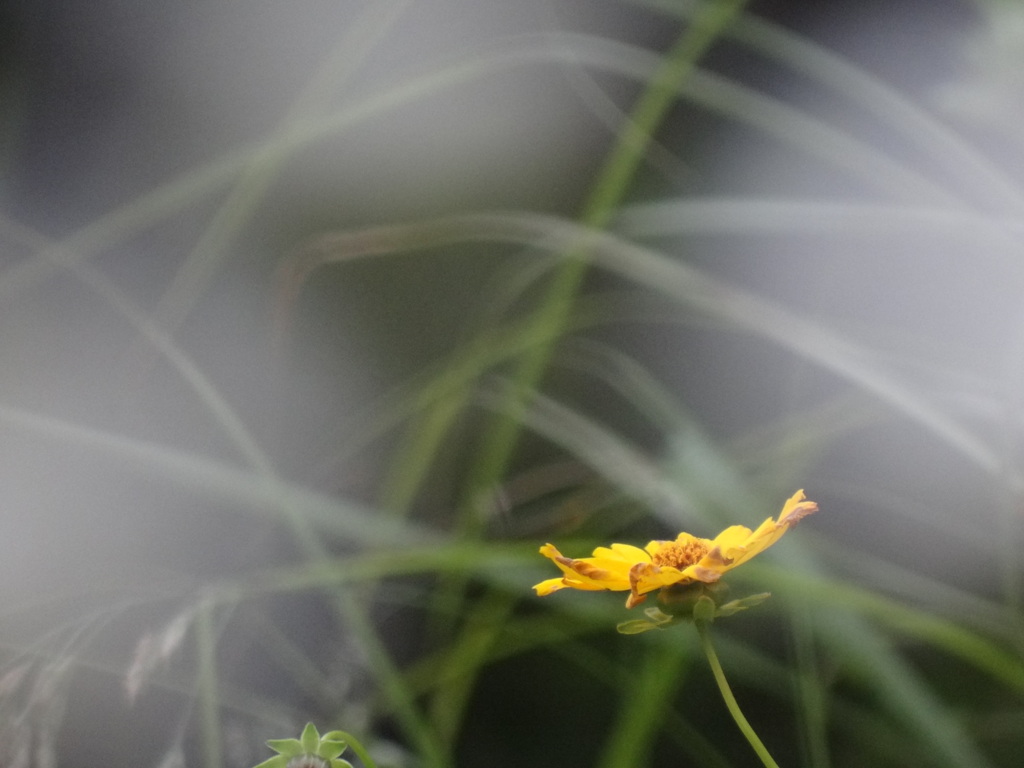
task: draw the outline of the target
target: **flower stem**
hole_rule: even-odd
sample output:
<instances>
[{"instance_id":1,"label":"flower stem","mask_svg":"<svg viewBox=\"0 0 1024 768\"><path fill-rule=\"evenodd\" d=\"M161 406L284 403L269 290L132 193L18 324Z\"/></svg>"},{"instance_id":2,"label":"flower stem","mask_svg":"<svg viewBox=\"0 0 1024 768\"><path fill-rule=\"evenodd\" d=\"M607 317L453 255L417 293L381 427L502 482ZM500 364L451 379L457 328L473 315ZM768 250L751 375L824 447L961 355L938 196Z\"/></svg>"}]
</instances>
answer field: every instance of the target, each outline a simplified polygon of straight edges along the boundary
<instances>
[{"instance_id":1,"label":"flower stem","mask_svg":"<svg viewBox=\"0 0 1024 768\"><path fill-rule=\"evenodd\" d=\"M780 768L758 736L743 714L732 692L710 639L708 621L695 621L700 638L702 649L710 665L719 688L728 709L734 720L764 765L768 768Z\"/></svg>"},{"instance_id":2,"label":"flower stem","mask_svg":"<svg viewBox=\"0 0 1024 768\"><path fill-rule=\"evenodd\" d=\"M341 740L345 741L366 768L377 768L376 764L372 759L367 751L359 741L348 732L340 731L334 731L331 733L340 735Z\"/></svg>"}]
</instances>

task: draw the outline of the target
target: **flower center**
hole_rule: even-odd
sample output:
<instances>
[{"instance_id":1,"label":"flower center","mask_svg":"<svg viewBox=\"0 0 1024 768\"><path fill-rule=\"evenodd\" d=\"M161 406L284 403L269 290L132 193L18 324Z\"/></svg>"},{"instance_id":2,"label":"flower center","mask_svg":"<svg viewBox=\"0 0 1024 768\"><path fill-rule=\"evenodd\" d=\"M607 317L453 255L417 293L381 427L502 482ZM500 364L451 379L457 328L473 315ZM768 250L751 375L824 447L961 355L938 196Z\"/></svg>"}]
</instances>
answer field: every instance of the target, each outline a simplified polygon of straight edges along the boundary
<instances>
[{"instance_id":1,"label":"flower center","mask_svg":"<svg viewBox=\"0 0 1024 768\"><path fill-rule=\"evenodd\" d=\"M328 768L328 761L316 755L308 754L305 754L293 757L287 763L286 768Z\"/></svg>"},{"instance_id":2,"label":"flower center","mask_svg":"<svg viewBox=\"0 0 1024 768\"><path fill-rule=\"evenodd\" d=\"M652 555L652 562L658 566L670 566L681 570L700 561L709 551L708 545L701 540L695 539L686 543L668 542L656 553Z\"/></svg>"}]
</instances>

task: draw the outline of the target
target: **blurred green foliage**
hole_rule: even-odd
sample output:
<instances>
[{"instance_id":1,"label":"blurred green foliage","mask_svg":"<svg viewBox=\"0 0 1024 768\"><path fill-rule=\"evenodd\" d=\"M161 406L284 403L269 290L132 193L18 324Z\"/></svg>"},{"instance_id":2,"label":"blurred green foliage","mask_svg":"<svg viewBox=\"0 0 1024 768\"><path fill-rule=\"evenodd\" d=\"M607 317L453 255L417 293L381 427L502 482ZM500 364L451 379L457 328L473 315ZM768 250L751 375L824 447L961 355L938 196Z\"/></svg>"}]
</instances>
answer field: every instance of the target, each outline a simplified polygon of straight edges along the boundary
<instances>
[{"instance_id":1,"label":"blurred green foliage","mask_svg":"<svg viewBox=\"0 0 1024 768\"><path fill-rule=\"evenodd\" d=\"M795 488L804 486L823 512L734 577L738 595L772 591L773 599L715 625L717 650L744 712L782 766L1016 766L1022 747L1022 474L1024 148L1016 131L1024 18L1013 3L814 4L657 1L285 3L263 0L216 9L105 2L5 9L0 62L0 426L0 484L6 529L0 548L0 765L96 764L245 766L265 760L264 741L313 720L361 734L379 766L746 765L751 760L687 626L623 637L615 625L640 618L615 595L561 593L539 602L529 586L553 574L536 548L549 539L581 553L610 540L640 542L765 520Z\"/></svg>"}]
</instances>

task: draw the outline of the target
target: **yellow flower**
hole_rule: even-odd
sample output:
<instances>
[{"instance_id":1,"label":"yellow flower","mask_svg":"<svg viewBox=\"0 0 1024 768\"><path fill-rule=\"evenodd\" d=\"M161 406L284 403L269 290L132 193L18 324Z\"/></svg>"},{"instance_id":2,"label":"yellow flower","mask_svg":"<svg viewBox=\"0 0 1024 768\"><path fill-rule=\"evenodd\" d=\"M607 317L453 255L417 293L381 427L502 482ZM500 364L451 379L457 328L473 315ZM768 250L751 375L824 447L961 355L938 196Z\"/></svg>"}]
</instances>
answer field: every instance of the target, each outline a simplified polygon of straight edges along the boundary
<instances>
[{"instance_id":1,"label":"yellow flower","mask_svg":"<svg viewBox=\"0 0 1024 768\"><path fill-rule=\"evenodd\" d=\"M684 532L671 541L653 540L643 549L630 545L617 543L595 549L591 558L575 559L564 557L550 542L540 548L540 553L552 560L563 573L562 577L545 580L533 587L540 597L562 589L630 591L625 607L630 608L643 602L648 593L666 586L695 582L714 583L727 571L745 562L769 547L801 519L817 511L817 504L807 499L801 489L786 502L777 520L768 517L755 531L740 525L728 527L712 540L700 538Z\"/></svg>"}]
</instances>

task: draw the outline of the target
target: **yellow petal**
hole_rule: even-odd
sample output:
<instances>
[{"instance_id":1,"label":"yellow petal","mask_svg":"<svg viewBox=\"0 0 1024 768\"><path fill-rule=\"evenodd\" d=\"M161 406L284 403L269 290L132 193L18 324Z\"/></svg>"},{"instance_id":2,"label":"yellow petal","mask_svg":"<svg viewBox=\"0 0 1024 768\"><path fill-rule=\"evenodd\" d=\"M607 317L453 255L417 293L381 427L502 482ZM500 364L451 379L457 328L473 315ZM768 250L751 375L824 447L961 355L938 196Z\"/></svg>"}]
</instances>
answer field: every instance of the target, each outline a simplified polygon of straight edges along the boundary
<instances>
[{"instance_id":1,"label":"yellow petal","mask_svg":"<svg viewBox=\"0 0 1024 768\"><path fill-rule=\"evenodd\" d=\"M741 525L735 525L727 528L712 540L709 547L711 551L718 549L721 554L721 560L732 561L741 549L747 545L752 537L751 529ZM766 523L771 521L770 517Z\"/></svg>"},{"instance_id":2,"label":"yellow petal","mask_svg":"<svg viewBox=\"0 0 1024 768\"><path fill-rule=\"evenodd\" d=\"M802 489L794 494L785 504L779 518L779 523L788 526L794 525L800 520L818 510L817 503L807 500Z\"/></svg>"},{"instance_id":3,"label":"yellow petal","mask_svg":"<svg viewBox=\"0 0 1024 768\"><path fill-rule=\"evenodd\" d=\"M721 565L709 567L702 565L703 562L692 565L683 570L682 574L686 582L695 581L699 581L705 583L716 583L721 577L722 573L729 569L729 566L721 566Z\"/></svg>"},{"instance_id":4,"label":"yellow petal","mask_svg":"<svg viewBox=\"0 0 1024 768\"><path fill-rule=\"evenodd\" d=\"M650 558L648 553L638 547L628 544L614 543L610 546L613 553L624 561L633 564L640 562L649 562ZM598 551L595 550L595 556Z\"/></svg>"},{"instance_id":5,"label":"yellow petal","mask_svg":"<svg viewBox=\"0 0 1024 768\"><path fill-rule=\"evenodd\" d=\"M630 588L629 584L628 573L632 563L628 562L618 553L611 549L599 548L595 551L608 556L602 557L575 559L564 556L549 542L540 548L540 553L551 559L564 574L563 579L554 579L564 587L590 591L605 590L625 590Z\"/></svg>"},{"instance_id":6,"label":"yellow petal","mask_svg":"<svg viewBox=\"0 0 1024 768\"><path fill-rule=\"evenodd\" d=\"M551 543L547 543L539 548L539 553L553 560L561 556L561 553Z\"/></svg>"},{"instance_id":7,"label":"yellow petal","mask_svg":"<svg viewBox=\"0 0 1024 768\"><path fill-rule=\"evenodd\" d=\"M639 563L632 568L629 574L632 592L636 595L642 595L662 587L678 583L686 578L679 569L669 566L659 566L649 563Z\"/></svg>"},{"instance_id":8,"label":"yellow petal","mask_svg":"<svg viewBox=\"0 0 1024 768\"><path fill-rule=\"evenodd\" d=\"M572 559L569 563L569 567L582 581L595 584L595 588L618 590L629 588L628 575L628 565L620 561L610 561L597 558Z\"/></svg>"},{"instance_id":9,"label":"yellow petal","mask_svg":"<svg viewBox=\"0 0 1024 768\"><path fill-rule=\"evenodd\" d=\"M533 586L538 596L545 596L564 588L566 586L564 583L562 578L551 578Z\"/></svg>"}]
</instances>

